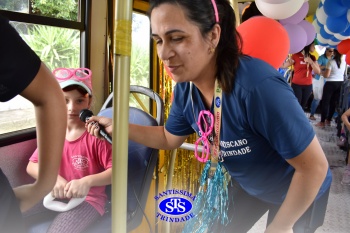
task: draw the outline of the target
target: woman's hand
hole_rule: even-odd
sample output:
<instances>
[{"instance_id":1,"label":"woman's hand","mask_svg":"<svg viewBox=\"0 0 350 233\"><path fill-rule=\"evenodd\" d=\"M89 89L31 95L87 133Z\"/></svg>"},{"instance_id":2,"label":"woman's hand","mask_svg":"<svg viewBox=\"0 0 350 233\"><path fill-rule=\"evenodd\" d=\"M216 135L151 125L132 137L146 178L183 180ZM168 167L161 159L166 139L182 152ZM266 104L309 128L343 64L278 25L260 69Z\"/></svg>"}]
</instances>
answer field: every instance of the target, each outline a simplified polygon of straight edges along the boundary
<instances>
[{"instance_id":1,"label":"woman's hand","mask_svg":"<svg viewBox=\"0 0 350 233\"><path fill-rule=\"evenodd\" d=\"M86 122L85 126L87 130L90 134L95 136L98 138L103 140L104 139L100 134L99 132L100 128L99 128L100 126L104 128L107 134L110 134L108 135L112 136L113 127L112 126L112 120L113 119L104 117L96 116L91 116Z\"/></svg>"}]
</instances>

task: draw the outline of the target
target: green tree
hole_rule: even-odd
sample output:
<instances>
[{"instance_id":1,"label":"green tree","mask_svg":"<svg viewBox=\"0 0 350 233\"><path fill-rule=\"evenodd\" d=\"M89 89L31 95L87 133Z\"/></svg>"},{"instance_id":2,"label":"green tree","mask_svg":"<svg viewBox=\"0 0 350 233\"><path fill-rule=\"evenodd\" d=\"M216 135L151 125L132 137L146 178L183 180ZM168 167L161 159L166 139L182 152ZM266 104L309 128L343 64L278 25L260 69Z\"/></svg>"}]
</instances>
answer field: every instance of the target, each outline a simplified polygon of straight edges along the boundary
<instances>
[{"instance_id":1,"label":"green tree","mask_svg":"<svg viewBox=\"0 0 350 233\"><path fill-rule=\"evenodd\" d=\"M53 0L31 0L32 12L34 14L50 17L75 21L79 20L78 19L78 0L59 0L61 1Z\"/></svg>"},{"instance_id":2,"label":"green tree","mask_svg":"<svg viewBox=\"0 0 350 233\"><path fill-rule=\"evenodd\" d=\"M28 0L0 0L0 9L5 10L20 12L21 11L28 11Z\"/></svg>"},{"instance_id":3,"label":"green tree","mask_svg":"<svg viewBox=\"0 0 350 233\"><path fill-rule=\"evenodd\" d=\"M69 67L76 68L80 66L80 58L80 35L79 31L71 29L59 28L47 26L34 25L34 26L29 28L29 35L23 37L28 44L38 55L46 64L50 69L54 69L60 67Z\"/></svg>"}]
</instances>

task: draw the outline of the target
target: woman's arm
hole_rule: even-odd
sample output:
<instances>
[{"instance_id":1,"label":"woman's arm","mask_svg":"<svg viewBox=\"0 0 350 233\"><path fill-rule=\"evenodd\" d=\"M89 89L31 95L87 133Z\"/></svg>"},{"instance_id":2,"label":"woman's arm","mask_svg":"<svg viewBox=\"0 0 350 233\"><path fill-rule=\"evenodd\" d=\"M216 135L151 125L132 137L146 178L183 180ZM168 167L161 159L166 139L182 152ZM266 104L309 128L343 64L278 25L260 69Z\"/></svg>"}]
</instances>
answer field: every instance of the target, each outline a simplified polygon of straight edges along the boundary
<instances>
[{"instance_id":1,"label":"woman's arm","mask_svg":"<svg viewBox=\"0 0 350 233\"><path fill-rule=\"evenodd\" d=\"M321 70L319 65L318 62L314 61L313 61L311 57L305 57L304 60L306 62L311 66L314 73L317 74L321 74Z\"/></svg>"},{"instance_id":2,"label":"woman's arm","mask_svg":"<svg viewBox=\"0 0 350 233\"><path fill-rule=\"evenodd\" d=\"M42 63L37 75L27 88L20 94L34 104L36 120L36 127L38 146L40 164L38 170L37 180L33 184L25 185L14 188L15 195L20 200L20 207L22 211L27 210L41 200L45 195L51 191L56 181L61 159L66 127L66 108L63 93L57 82L48 68Z\"/></svg>"},{"instance_id":3,"label":"woman's arm","mask_svg":"<svg viewBox=\"0 0 350 233\"><path fill-rule=\"evenodd\" d=\"M331 68L330 61L328 61L328 62L323 73L323 75L326 79L327 78L329 77L331 72Z\"/></svg>"},{"instance_id":4,"label":"woman's arm","mask_svg":"<svg viewBox=\"0 0 350 233\"><path fill-rule=\"evenodd\" d=\"M173 135L166 130L164 126L145 126L133 124L129 124L129 139L152 148L168 150L175 149L181 146L188 136L189 135L183 136L177 136ZM86 127L88 132L93 135L101 139L103 139L99 133L99 129L96 125L90 122L97 122L105 128L106 132L110 135L112 135L112 119L104 117L96 116L92 116L86 123Z\"/></svg>"},{"instance_id":5,"label":"woman's arm","mask_svg":"<svg viewBox=\"0 0 350 233\"><path fill-rule=\"evenodd\" d=\"M293 232L292 228L296 221L300 218L313 202L326 176L329 166L327 160L319 142L315 136L309 145L301 154L294 158L286 161L295 168L295 172L285 199L272 222L267 228L266 233L279 232Z\"/></svg>"}]
</instances>

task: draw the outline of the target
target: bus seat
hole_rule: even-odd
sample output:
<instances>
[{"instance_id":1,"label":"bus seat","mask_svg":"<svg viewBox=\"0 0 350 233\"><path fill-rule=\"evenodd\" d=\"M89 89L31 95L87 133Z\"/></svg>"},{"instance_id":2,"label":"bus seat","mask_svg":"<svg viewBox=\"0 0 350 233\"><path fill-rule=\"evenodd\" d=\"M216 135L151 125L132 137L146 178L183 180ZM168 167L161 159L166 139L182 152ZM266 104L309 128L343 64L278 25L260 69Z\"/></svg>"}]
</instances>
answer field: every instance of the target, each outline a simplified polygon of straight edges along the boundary
<instances>
[{"instance_id":1,"label":"bus seat","mask_svg":"<svg viewBox=\"0 0 350 233\"><path fill-rule=\"evenodd\" d=\"M127 198L127 228L128 232L133 230L141 223L144 216L144 211L155 167L157 163L159 151L145 146L129 140L128 149L128 175ZM156 118L155 118L145 111L135 107L129 107L129 123L152 126L163 125L164 123L164 105L160 96L148 88L140 86L130 86L130 92L142 94L147 96L151 99L155 101L156 105ZM102 232L107 233L111 232L112 217L111 214L111 186L106 186L106 192L109 198L109 201L106 205L106 212L104 216L90 227L85 233L98 233ZM113 114L112 105L112 93L106 100L98 115L112 118ZM37 221L31 228L30 233L46 232L52 220L52 219L41 222Z\"/></svg>"}]
</instances>

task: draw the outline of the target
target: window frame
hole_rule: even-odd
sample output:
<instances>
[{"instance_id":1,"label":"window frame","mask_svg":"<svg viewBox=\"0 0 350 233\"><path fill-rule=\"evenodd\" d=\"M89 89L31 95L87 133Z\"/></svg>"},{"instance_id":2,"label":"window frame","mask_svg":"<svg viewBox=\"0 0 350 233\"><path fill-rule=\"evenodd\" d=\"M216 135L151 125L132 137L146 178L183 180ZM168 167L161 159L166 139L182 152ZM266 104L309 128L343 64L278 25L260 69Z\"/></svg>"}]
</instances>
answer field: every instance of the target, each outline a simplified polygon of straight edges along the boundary
<instances>
[{"instance_id":1,"label":"window frame","mask_svg":"<svg viewBox=\"0 0 350 233\"><path fill-rule=\"evenodd\" d=\"M5 17L11 21L48 26L59 27L63 28L79 30L80 32L80 66L89 68L90 60L90 47L89 49L90 37L89 39L90 31L89 24L91 21L91 0L80 0L78 4L79 10L79 14L80 22L41 16L28 13L23 13L11 11L4 10L0 9L0 14ZM30 127L32 128L21 129L1 134L0 135L0 146L11 144L25 140L32 139L36 138L36 127Z\"/></svg>"}]
</instances>

